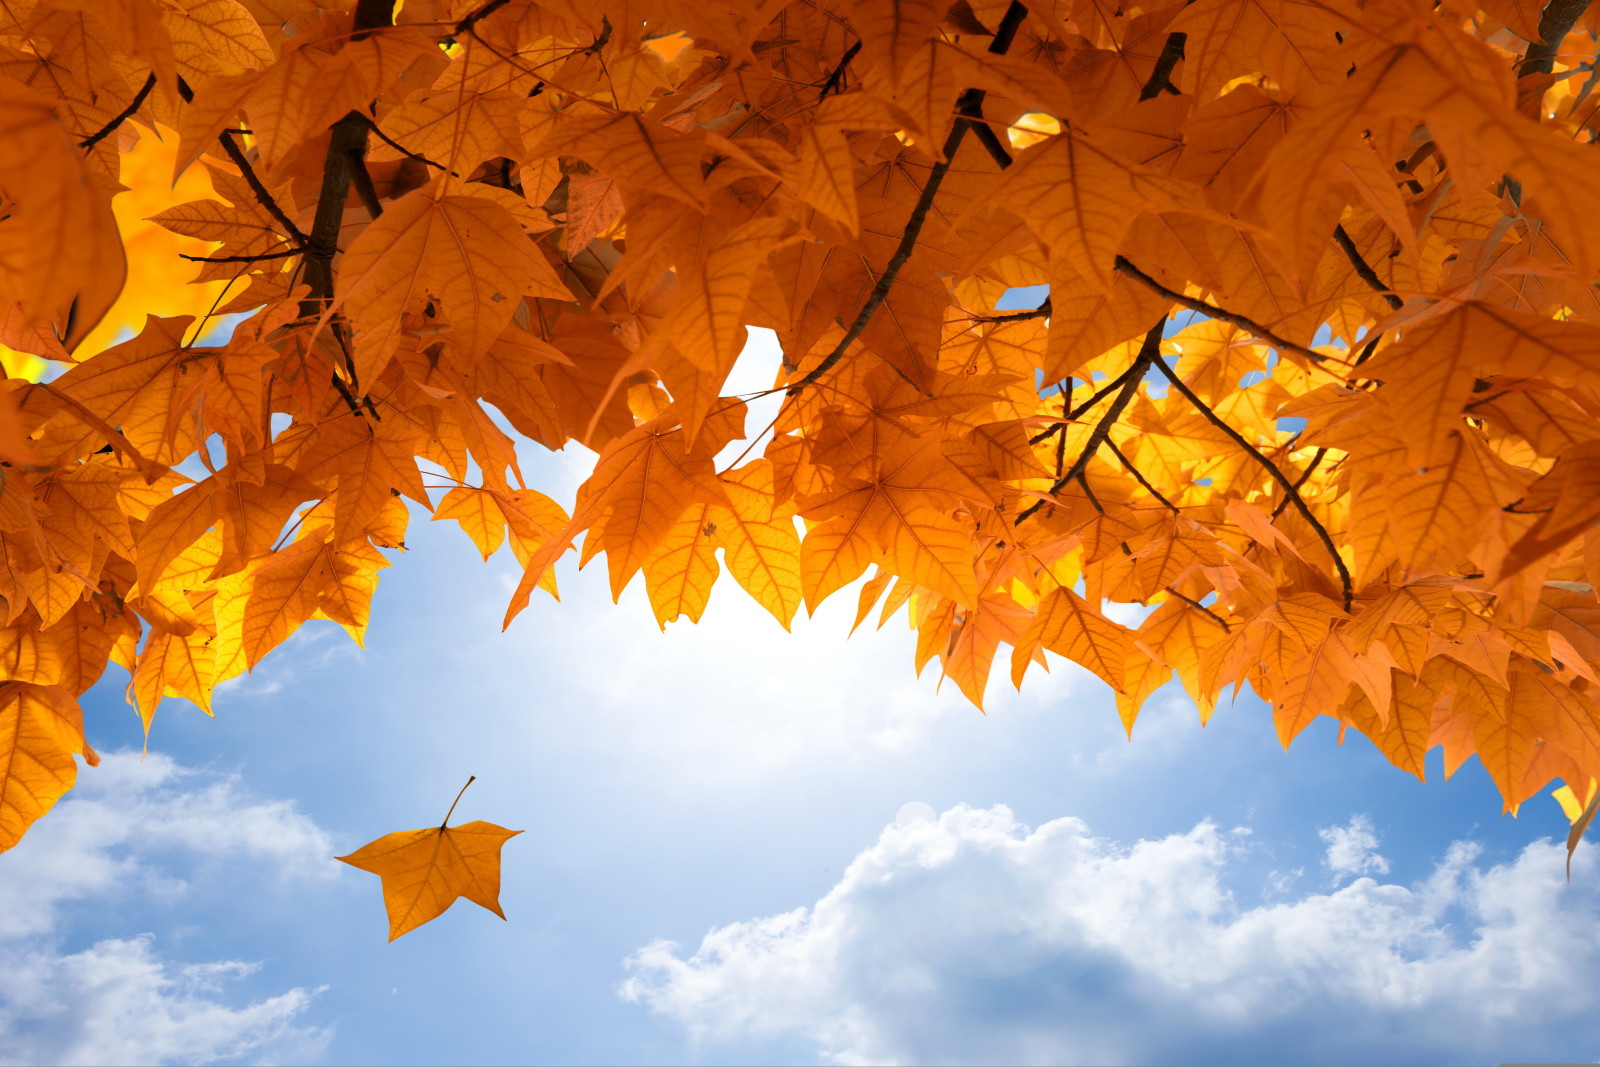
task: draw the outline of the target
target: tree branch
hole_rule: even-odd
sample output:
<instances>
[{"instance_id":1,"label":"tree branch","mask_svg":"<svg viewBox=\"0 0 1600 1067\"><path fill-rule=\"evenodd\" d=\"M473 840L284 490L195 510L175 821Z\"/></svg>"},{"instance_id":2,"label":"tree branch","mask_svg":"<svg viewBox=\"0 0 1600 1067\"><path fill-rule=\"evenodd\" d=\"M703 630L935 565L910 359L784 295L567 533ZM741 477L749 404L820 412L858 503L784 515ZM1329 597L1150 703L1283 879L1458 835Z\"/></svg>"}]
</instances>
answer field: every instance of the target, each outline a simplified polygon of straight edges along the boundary
<instances>
[{"instance_id":1,"label":"tree branch","mask_svg":"<svg viewBox=\"0 0 1600 1067\"><path fill-rule=\"evenodd\" d=\"M386 135L371 117L363 115L363 119L367 124L370 131L391 148L399 152L404 156L440 170L446 170L445 166L421 154L409 150Z\"/></svg>"},{"instance_id":2,"label":"tree branch","mask_svg":"<svg viewBox=\"0 0 1600 1067\"><path fill-rule=\"evenodd\" d=\"M1051 314L1051 304L1048 296L1037 308L1014 313L974 317L973 321L983 323L1000 323L1031 320L1036 318L1047 317Z\"/></svg>"},{"instance_id":3,"label":"tree branch","mask_svg":"<svg viewBox=\"0 0 1600 1067\"><path fill-rule=\"evenodd\" d=\"M132 116L144 102L156 84L156 75L152 72L129 104L97 132L79 143L79 147L86 150L91 148L120 127L122 123Z\"/></svg>"},{"instance_id":4,"label":"tree branch","mask_svg":"<svg viewBox=\"0 0 1600 1067\"><path fill-rule=\"evenodd\" d=\"M452 36L456 37L472 31L474 26L480 21L507 4L510 0L489 0L484 5L466 16L457 23L452 32ZM389 19L385 19L384 25L389 24Z\"/></svg>"},{"instance_id":5,"label":"tree branch","mask_svg":"<svg viewBox=\"0 0 1600 1067\"><path fill-rule=\"evenodd\" d=\"M1297 492L1309 479L1329 451L1324 447L1319 447L1305 469L1295 481L1293 487ZM1289 505L1291 499L1286 496L1274 509L1270 517L1276 520Z\"/></svg>"},{"instance_id":6,"label":"tree branch","mask_svg":"<svg viewBox=\"0 0 1600 1067\"><path fill-rule=\"evenodd\" d=\"M1174 32L1168 34L1161 53L1158 57L1151 75L1142 88L1138 98L1141 101L1152 99L1164 91L1178 96L1180 91L1170 82L1170 76L1178 61L1185 58L1185 49L1187 34L1183 32Z\"/></svg>"},{"instance_id":7,"label":"tree branch","mask_svg":"<svg viewBox=\"0 0 1600 1067\"><path fill-rule=\"evenodd\" d=\"M1373 269L1364 259L1346 230L1341 223L1336 225L1333 236L1335 242L1345 254L1358 276L1371 288L1380 293L1392 310L1399 310L1403 305L1403 301L1385 285Z\"/></svg>"},{"instance_id":8,"label":"tree branch","mask_svg":"<svg viewBox=\"0 0 1600 1067\"><path fill-rule=\"evenodd\" d=\"M1263 468L1284 490L1290 502L1314 530L1330 556L1341 581L1345 611L1349 613L1353 600L1353 585L1351 576L1327 529L1312 513L1300 494L1298 483L1291 483L1279 468L1217 414L1186 385L1160 357L1158 352L1152 362L1179 393L1194 406L1199 413L1220 430L1260 464Z\"/></svg>"},{"instance_id":9,"label":"tree branch","mask_svg":"<svg viewBox=\"0 0 1600 1067\"><path fill-rule=\"evenodd\" d=\"M1227 621L1223 619L1198 601L1185 595L1169 585L1162 590L1206 616L1226 631L1232 631Z\"/></svg>"},{"instance_id":10,"label":"tree branch","mask_svg":"<svg viewBox=\"0 0 1600 1067\"><path fill-rule=\"evenodd\" d=\"M973 127L974 133L980 143L1002 171L1008 168L1014 160L992 128L986 122L974 122Z\"/></svg>"},{"instance_id":11,"label":"tree branch","mask_svg":"<svg viewBox=\"0 0 1600 1067\"><path fill-rule=\"evenodd\" d=\"M856 40L845 52L823 85L818 98L819 103L835 92L839 91L842 86L842 82L849 65L862 48L861 40Z\"/></svg>"},{"instance_id":12,"label":"tree branch","mask_svg":"<svg viewBox=\"0 0 1600 1067\"><path fill-rule=\"evenodd\" d=\"M1068 471L1057 478L1049 491L1052 496L1072 481L1081 477L1099 448L1108 438L1110 431L1135 394L1146 368L1153 362L1159 362L1160 344L1166 320L1164 315L1147 333L1138 355L1129 368L1118 380L1121 384L1116 398L1096 425L1082 451ZM1013 525L1018 525L1038 511L1047 501L1037 500L1019 515Z\"/></svg>"},{"instance_id":13,"label":"tree branch","mask_svg":"<svg viewBox=\"0 0 1600 1067\"><path fill-rule=\"evenodd\" d=\"M1121 388L1135 371L1135 367L1131 365L1122 374L1092 395L1069 414L1065 414L1061 421L1029 439L1030 444L1041 443L1062 430L1066 424L1074 421L1087 411L1097 405L1102 399Z\"/></svg>"},{"instance_id":14,"label":"tree branch","mask_svg":"<svg viewBox=\"0 0 1600 1067\"><path fill-rule=\"evenodd\" d=\"M1530 44L1517 68L1518 77L1532 74L1552 74L1555 59L1564 39L1589 6L1590 0L1552 0L1543 10L1538 26L1541 41Z\"/></svg>"},{"instance_id":15,"label":"tree branch","mask_svg":"<svg viewBox=\"0 0 1600 1067\"><path fill-rule=\"evenodd\" d=\"M217 139L230 159L239 169L242 176L263 208L284 230L291 240L303 250L310 248L310 240L287 215L277 203L255 172L253 166L228 131L224 130ZM194 92L180 75L177 84L180 95L186 103L193 102Z\"/></svg>"},{"instance_id":16,"label":"tree branch","mask_svg":"<svg viewBox=\"0 0 1600 1067\"><path fill-rule=\"evenodd\" d=\"M837 364L860 335L886 297L900 271L911 256L939 189L970 126L974 124L972 116L980 113L985 90L967 89L962 95L959 112L942 148L942 159L935 163L907 223L900 242L865 302L839 342L817 366L787 390L787 396L797 395ZM1012 1L988 49L992 54L1002 54L1009 48L1028 9L1016 0Z\"/></svg>"},{"instance_id":17,"label":"tree branch","mask_svg":"<svg viewBox=\"0 0 1600 1067\"><path fill-rule=\"evenodd\" d=\"M1141 270L1125 257L1117 255L1114 266L1116 270L1176 304L1236 326L1281 349L1291 351L1317 363L1328 362L1329 357L1281 337L1260 324L1244 316L1169 289Z\"/></svg>"},{"instance_id":18,"label":"tree branch","mask_svg":"<svg viewBox=\"0 0 1600 1067\"><path fill-rule=\"evenodd\" d=\"M1175 513L1179 513L1180 509L1150 483L1136 466L1132 464L1108 435L1105 441L1105 445L1118 460L1121 464L1150 495L1167 508Z\"/></svg>"},{"instance_id":19,"label":"tree branch","mask_svg":"<svg viewBox=\"0 0 1600 1067\"><path fill-rule=\"evenodd\" d=\"M289 249L269 253L228 256L193 256L179 253L179 258L194 262L213 263L254 262L282 259L303 254L303 249Z\"/></svg>"},{"instance_id":20,"label":"tree branch","mask_svg":"<svg viewBox=\"0 0 1600 1067\"><path fill-rule=\"evenodd\" d=\"M320 315L334 297L333 263L345 207L357 166L364 168L364 157L370 123L367 117L352 110L333 125L323 170L323 177L305 261L304 279L310 286L310 294L301 301L300 314L307 317ZM355 9L352 39L362 39L372 30L392 25L393 4L388 0L359 0ZM462 22L470 24L501 4L493 0Z\"/></svg>"}]
</instances>

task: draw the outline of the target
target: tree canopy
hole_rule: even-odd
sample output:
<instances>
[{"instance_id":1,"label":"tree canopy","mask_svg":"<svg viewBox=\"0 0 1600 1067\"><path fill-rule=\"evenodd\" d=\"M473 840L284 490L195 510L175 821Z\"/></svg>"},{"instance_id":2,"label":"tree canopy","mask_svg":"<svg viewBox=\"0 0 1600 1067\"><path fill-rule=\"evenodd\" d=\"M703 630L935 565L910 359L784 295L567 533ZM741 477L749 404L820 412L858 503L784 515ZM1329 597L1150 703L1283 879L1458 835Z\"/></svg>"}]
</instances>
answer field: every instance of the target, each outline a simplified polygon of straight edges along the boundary
<instances>
[{"instance_id":1,"label":"tree canopy","mask_svg":"<svg viewBox=\"0 0 1600 1067\"><path fill-rule=\"evenodd\" d=\"M916 656L980 705L997 656L1014 684L1056 652L1106 680L1130 732L1144 698L1175 675L1207 718L1223 691L1249 686L1269 703L1284 745L1321 715L1368 737L1398 769L1423 777L1425 753L1442 745L1448 774L1475 753L1512 810L1554 780L1580 832L1600 773L1600 232L1598 16L1579 0L407 0L8 0L0 10L0 330L9 375L0 394L0 847L12 846L95 758L77 699L116 661L146 726L168 696L210 709L213 687L250 669L309 619L333 620L360 641L374 591L416 512L455 522L486 559L507 543L525 571L508 624L570 550L604 558L614 596L641 573L658 621L698 620L722 571L784 624L864 576L856 621L906 610L917 630ZM751 326L774 330L783 354L776 420L747 426L745 400L722 391ZM517 441L594 449L594 470L568 508L522 480ZM1107 600L1153 608L1135 628L1107 617Z\"/></svg>"}]
</instances>

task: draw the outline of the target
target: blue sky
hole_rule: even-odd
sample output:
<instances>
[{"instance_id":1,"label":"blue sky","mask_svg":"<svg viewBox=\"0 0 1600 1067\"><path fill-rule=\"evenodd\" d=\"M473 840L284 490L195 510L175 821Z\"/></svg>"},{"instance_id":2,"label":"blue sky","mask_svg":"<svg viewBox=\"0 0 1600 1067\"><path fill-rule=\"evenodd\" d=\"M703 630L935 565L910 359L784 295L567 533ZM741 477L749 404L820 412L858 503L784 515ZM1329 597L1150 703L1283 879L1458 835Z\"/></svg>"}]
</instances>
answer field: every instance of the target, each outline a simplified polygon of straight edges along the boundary
<instances>
[{"instance_id":1,"label":"blue sky","mask_svg":"<svg viewBox=\"0 0 1600 1067\"><path fill-rule=\"evenodd\" d=\"M541 598L503 635L499 623L518 572L505 552L485 566L454 525L417 520L380 588L364 652L330 624L311 624L249 677L219 692L216 720L177 700L162 706L144 761L117 667L85 700L91 739L108 757L0 866L0 1062L644 1063L983 1062L1481 1062L1596 1059L1600 1044L1591 991L1600 971L1600 871L1584 849L1564 884L1561 810L1542 796L1510 820L1475 762L1444 783L1436 752L1426 787L1390 767L1364 740L1317 725L1283 753L1262 704L1245 694L1204 729L1176 686L1155 695L1128 744L1105 686L1062 660L1018 695L997 678L984 717L930 673L916 680L904 617L845 640L855 598L846 590L788 635L730 582L718 586L703 624L657 630L637 581L613 607L601 566L562 572L563 604ZM505 846L504 922L467 903L389 945L378 880L330 859L387 832L435 824L468 775L478 775L455 814L525 831ZM587 454L525 456L530 482L570 502ZM740 387L764 385L755 356Z\"/></svg>"}]
</instances>

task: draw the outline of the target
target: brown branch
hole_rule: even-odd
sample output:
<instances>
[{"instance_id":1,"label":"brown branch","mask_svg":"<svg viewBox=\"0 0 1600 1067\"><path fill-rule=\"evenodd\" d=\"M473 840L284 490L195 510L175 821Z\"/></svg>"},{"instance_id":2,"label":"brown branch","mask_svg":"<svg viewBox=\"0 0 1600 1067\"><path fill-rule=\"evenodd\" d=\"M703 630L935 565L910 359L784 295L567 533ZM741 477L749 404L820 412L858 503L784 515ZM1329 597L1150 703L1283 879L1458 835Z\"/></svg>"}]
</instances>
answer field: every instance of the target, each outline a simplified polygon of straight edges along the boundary
<instances>
[{"instance_id":1,"label":"brown branch","mask_svg":"<svg viewBox=\"0 0 1600 1067\"><path fill-rule=\"evenodd\" d=\"M819 103L835 92L841 90L843 78L851 62L860 51L862 47L861 41L857 39L845 52L823 85L818 98Z\"/></svg>"},{"instance_id":2,"label":"brown branch","mask_svg":"<svg viewBox=\"0 0 1600 1067\"><path fill-rule=\"evenodd\" d=\"M1385 285L1370 265L1366 262L1350 236L1341 223L1336 225L1333 235L1334 240L1349 260L1359 278L1371 288L1380 293L1392 310L1399 310L1403 305L1403 301Z\"/></svg>"},{"instance_id":3,"label":"brown branch","mask_svg":"<svg viewBox=\"0 0 1600 1067\"><path fill-rule=\"evenodd\" d=\"M1293 487L1297 492L1310 478L1328 452L1327 448L1319 447L1305 469L1295 481ZM1274 509L1271 515L1272 520L1278 518L1290 503L1290 499L1286 496Z\"/></svg>"},{"instance_id":4,"label":"brown branch","mask_svg":"<svg viewBox=\"0 0 1600 1067\"><path fill-rule=\"evenodd\" d=\"M1554 61L1564 39L1589 6L1590 0L1551 0L1542 12L1538 27L1541 41L1530 44L1517 68L1518 77L1532 74L1553 74Z\"/></svg>"},{"instance_id":5,"label":"brown branch","mask_svg":"<svg viewBox=\"0 0 1600 1067\"><path fill-rule=\"evenodd\" d=\"M303 254L302 249L290 249L276 252L247 255L223 256L194 256L180 253L178 257L189 261L209 263L254 262L282 259Z\"/></svg>"},{"instance_id":6,"label":"brown branch","mask_svg":"<svg viewBox=\"0 0 1600 1067\"><path fill-rule=\"evenodd\" d=\"M381 202L362 154L354 154L350 161L352 181L357 194L370 218L377 219L383 212Z\"/></svg>"},{"instance_id":7,"label":"brown branch","mask_svg":"<svg viewBox=\"0 0 1600 1067\"><path fill-rule=\"evenodd\" d=\"M1159 362L1160 344L1166 319L1164 315L1148 332L1138 355L1128 370L1118 379L1122 384L1115 399L1096 425L1082 451L1067 472L1059 476L1049 491L1052 496L1072 481L1081 477L1101 445L1108 439L1110 431L1137 391L1145 370L1153 362ZM1047 501L1038 500L1018 515L1013 525L1018 525L1038 511Z\"/></svg>"},{"instance_id":8,"label":"brown branch","mask_svg":"<svg viewBox=\"0 0 1600 1067\"><path fill-rule=\"evenodd\" d=\"M1052 311L1049 296L1036 308L1014 313L983 316L974 317L973 321L980 323L1000 323L1031 320L1036 318L1049 317Z\"/></svg>"},{"instance_id":9,"label":"brown branch","mask_svg":"<svg viewBox=\"0 0 1600 1067\"><path fill-rule=\"evenodd\" d=\"M1300 493L1297 484L1291 483L1279 468L1197 396L1173 371L1158 354L1151 362L1200 414L1220 430L1260 464L1263 468L1284 490L1290 502L1314 530L1332 559L1341 582L1345 612L1349 613L1353 600L1353 585L1350 573L1325 526L1313 515Z\"/></svg>"},{"instance_id":10,"label":"brown branch","mask_svg":"<svg viewBox=\"0 0 1600 1067\"><path fill-rule=\"evenodd\" d=\"M935 163L907 223L900 242L866 300L842 338L819 364L786 391L791 398L812 384L841 360L851 345L856 341L886 297L900 271L911 256L939 189L969 128L974 124L973 116L980 115L985 90L968 89L963 92L958 109L960 116L955 120L943 146L941 160ZM1009 48L1028 9L1016 0L1012 1L988 49L992 54L1002 54Z\"/></svg>"},{"instance_id":11,"label":"brown branch","mask_svg":"<svg viewBox=\"0 0 1600 1067\"><path fill-rule=\"evenodd\" d=\"M1136 367L1131 365L1123 373L1092 395L1069 414L1065 415L1062 421L1041 432L1030 439L1029 444L1038 444L1062 430L1066 424L1074 421L1087 411L1095 406L1107 396L1123 387L1130 375L1134 374Z\"/></svg>"},{"instance_id":12,"label":"brown branch","mask_svg":"<svg viewBox=\"0 0 1600 1067\"><path fill-rule=\"evenodd\" d=\"M1253 320L1228 310L1185 295L1164 286L1124 257L1118 254L1114 264L1116 270L1176 304L1205 315L1236 326L1283 350L1291 351L1318 363L1326 362L1329 357L1281 337Z\"/></svg>"},{"instance_id":13,"label":"brown branch","mask_svg":"<svg viewBox=\"0 0 1600 1067\"><path fill-rule=\"evenodd\" d=\"M97 132L79 143L79 147L86 150L94 146L117 129L136 112L146 99L156 84L156 75L152 72L129 104Z\"/></svg>"},{"instance_id":14,"label":"brown branch","mask_svg":"<svg viewBox=\"0 0 1600 1067\"><path fill-rule=\"evenodd\" d=\"M1012 157L995 132L987 123L975 122L973 131L980 144L997 164L1002 171L1007 168L1014 162Z\"/></svg>"},{"instance_id":15,"label":"brown branch","mask_svg":"<svg viewBox=\"0 0 1600 1067\"><path fill-rule=\"evenodd\" d=\"M440 170L446 170L445 166L421 154L409 150L385 134L374 120L363 114L362 118L367 122L369 130L388 146L404 156ZM449 172L454 176L456 172Z\"/></svg>"},{"instance_id":16,"label":"brown branch","mask_svg":"<svg viewBox=\"0 0 1600 1067\"><path fill-rule=\"evenodd\" d=\"M510 0L489 0L485 4L459 21L455 26L452 32L452 37L457 37L465 33L471 32L477 23L507 4ZM387 18L384 24L388 24Z\"/></svg>"},{"instance_id":17,"label":"brown branch","mask_svg":"<svg viewBox=\"0 0 1600 1067\"><path fill-rule=\"evenodd\" d=\"M1055 476L1060 479L1064 468L1064 456L1066 441L1066 434L1062 431L1057 437L1055 464ZM1062 397L1062 411L1063 427L1070 409L1070 403L1072 392L1072 378L1068 377L1061 387Z\"/></svg>"},{"instance_id":18,"label":"brown branch","mask_svg":"<svg viewBox=\"0 0 1600 1067\"><path fill-rule=\"evenodd\" d=\"M1165 592L1205 615L1226 631L1231 631L1231 627L1228 622L1220 617L1198 601L1185 595L1169 585L1163 588Z\"/></svg>"},{"instance_id":19,"label":"brown branch","mask_svg":"<svg viewBox=\"0 0 1600 1067\"><path fill-rule=\"evenodd\" d=\"M1179 513L1181 509L1155 488L1121 451L1112 439L1108 436L1105 441L1105 445L1125 468L1145 490L1164 506L1175 513Z\"/></svg>"},{"instance_id":20,"label":"brown branch","mask_svg":"<svg viewBox=\"0 0 1600 1067\"><path fill-rule=\"evenodd\" d=\"M363 168L370 120L358 112L351 111L333 125L324 164L322 181L305 261L304 279L310 286L310 292L300 305L300 314L305 317L320 315L334 298L333 261L341 228L345 204L349 194L357 164ZM359 0L355 10L352 39L361 39L371 31L392 25L393 4L388 0ZM499 5L492 1L463 21L470 24Z\"/></svg>"},{"instance_id":21,"label":"brown branch","mask_svg":"<svg viewBox=\"0 0 1600 1067\"><path fill-rule=\"evenodd\" d=\"M260 204L284 230L291 240L302 249L310 248L310 239L287 215L277 203L260 179L250 162L229 132L225 130L219 135L218 140L225 152L236 166ZM180 95L186 103L193 101L194 94L192 89L180 75L177 84Z\"/></svg>"},{"instance_id":22,"label":"brown branch","mask_svg":"<svg viewBox=\"0 0 1600 1067\"><path fill-rule=\"evenodd\" d=\"M1143 101L1152 99L1164 91L1178 96L1180 92L1170 80L1170 76L1178 61L1184 59L1187 34L1183 32L1173 32L1168 34L1162 50L1149 78L1142 88L1138 100Z\"/></svg>"}]
</instances>

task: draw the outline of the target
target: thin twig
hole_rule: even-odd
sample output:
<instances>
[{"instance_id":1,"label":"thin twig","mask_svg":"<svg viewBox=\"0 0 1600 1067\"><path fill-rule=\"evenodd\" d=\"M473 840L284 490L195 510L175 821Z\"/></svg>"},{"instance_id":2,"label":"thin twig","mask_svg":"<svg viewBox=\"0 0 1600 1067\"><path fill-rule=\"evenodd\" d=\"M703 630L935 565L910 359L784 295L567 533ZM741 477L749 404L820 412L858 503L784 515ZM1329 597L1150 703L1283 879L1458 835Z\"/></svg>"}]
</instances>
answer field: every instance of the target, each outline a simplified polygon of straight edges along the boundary
<instances>
[{"instance_id":1,"label":"thin twig","mask_svg":"<svg viewBox=\"0 0 1600 1067\"><path fill-rule=\"evenodd\" d=\"M885 299L900 271L911 256L939 189L969 128L974 124L973 115L980 113L985 90L966 89L957 108L961 115L955 120L942 148L942 157L933 167L907 223L900 242L866 300L842 338L819 364L786 391L788 396L794 396L812 384L836 365L859 337ZM1016 0L1012 1L988 49L992 54L1002 54L1009 48L1028 9Z\"/></svg>"},{"instance_id":2,"label":"thin twig","mask_svg":"<svg viewBox=\"0 0 1600 1067\"><path fill-rule=\"evenodd\" d=\"M1120 389L1136 371L1136 365L1131 365L1116 378L1100 389L1072 411L1064 416L1063 420L1036 435L1029 440L1029 444L1037 444L1062 431L1066 425L1074 421L1087 411L1095 406L1107 396Z\"/></svg>"},{"instance_id":3,"label":"thin twig","mask_svg":"<svg viewBox=\"0 0 1600 1067\"><path fill-rule=\"evenodd\" d=\"M253 262L275 260L297 256L303 254L303 250L297 248L261 254L226 256L194 256L180 253L178 257L192 262L215 263Z\"/></svg>"},{"instance_id":4,"label":"thin twig","mask_svg":"<svg viewBox=\"0 0 1600 1067\"><path fill-rule=\"evenodd\" d=\"M1328 452L1327 448L1319 447L1306 467L1295 481L1293 487L1297 493L1310 478ZM1286 497L1277 504L1271 514L1272 519L1278 518L1290 503L1290 499Z\"/></svg>"},{"instance_id":5,"label":"thin twig","mask_svg":"<svg viewBox=\"0 0 1600 1067\"><path fill-rule=\"evenodd\" d=\"M1173 503L1150 483L1136 466L1125 456L1112 439L1108 436L1105 441L1105 445L1138 483L1142 487L1164 506L1175 513L1180 513L1181 509Z\"/></svg>"},{"instance_id":6,"label":"thin twig","mask_svg":"<svg viewBox=\"0 0 1600 1067\"><path fill-rule=\"evenodd\" d=\"M510 0L489 0L483 6L461 19L455 26L451 36L456 37L472 31L474 26L489 15L507 4Z\"/></svg>"},{"instance_id":7,"label":"thin twig","mask_svg":"<svg viewBox=\"0 0 1600 1067\"><path fill-rule=\"evenodd\" d=\"M1230 624L1198 601L1185 595L1169 585L1163 588L1165 592L1205 615L1226 631L1231 631Z\"/></svg>"},{"instance_id":8,"label":"thin twig","mask_svg":"<svg viewBox=\"0 0 1600 1067\"><path fill-rule=\"evenodd\" d=\"M1345 254L1358 276L1371 288L1380 293L1392 310L1399 310L1403 305L1403 301L1385 284L1363 257L1350 236L1341 223L1336 225L1333 236L1335 242Z\"/></svg>"},{"instance_id":9,"label":"thin twig","mask_svg":"<svg viewBox=\"0 0 1600 1067\"><path fill-rule=\"evenodd\" d=\"M1039 318L1047 318L1053 313L1049 296L1036 308L1014 313L983 316L974 317L973 321L977 323L1001 323L1023 321Z\"/></svg>"},{"instance_id":10,"label":"thin twig","mask_svg":"<svg viewBox=\"0 0 1600 1067\"><path fill-rule=\"evenodd\" d=\"M1055 477L1060 478L1063 472L1064 464L1064 455L1067 435L1063 432L1058 435L1055 460ZM1074 379L1069 376L1061 387L1062 401L1062 416L1064 425L1069 412L1072 393L1072 383Z\"/></svg>"},{"instance_id":11,"label":"thin twig","mask_svg":"<svg viewBox=\"0 0 1600 1067\"><path fill-rule=\"evenodd\" d=\"M1183 32L1173 32L1168 35L1150 76L1142 88L1138 100L1143 101L1151 99L1163 92L1178 96L1180 92L1170 80L1170 76L1178 61L1184 59L1187 34Z\"/></svg>"},{"instance_id":12,"label":"thin twig","mask_svg":"<svg viewBox=\"0 0 1600 1067\"><path fill-rule=\"evenodd\" d=\"M862 48L861 40L856 40L845 52L823 85L818 98L819 102L823 101L831 94L840 90L844 76L849 65Z\"/></svg>"},{"instance_id":13,"label":"thin twig","mask_svg":"<svg viewBox=\"0 0 1600 1067\"><path fill-rule=\"evenodd\" d=\"M1176 304L1205 315L1234 325L1281 349L1294 352L1318 363L1328 361L1330 357L1283 338L1249 318L1167 288L1124 257L1118 254L1114 264L1116 270Z\"/></svg>"},{"instance_id":14,"label":"thin twig","mask_svg":"<svg viewBox=\"0 0 1600 1067\"><path fill-rule=\"evenodd\" d=\"M152 72L127 107L111 119L107 124L94 134L79 143L79 147L86 150L91 148L120 127L122 123L132 116L144 102L156 84L156 75Z\"/></svg>"},{"instance_id":15,"label":"thin twig","mask_svg":"<svg viewBox=\"0 0 1600 1067\"><path fill-rule=\"evenodd\" d=\"M1081 477L1099 448L1108 438L1111 429L1136 393L1145 369L1153 362L1159 362L1160 344L1166 320L1164 315L1147 334L1138 356L1128 370L1118 380L1123 383L1115 399L1096 425L1082 451L1067 472L1059 476L1049 491L1052 496L1072 481ZM1047 502L1041 499L1036 501L1017 516L1014 525L1018 525L1038 511Z\"/></svg>"},{"instance_id":16,"label":"thin twig","mask_svg":"<svg viewBox=\"0 0 1600 1067\"><path fill-rule=\"evenodd\" d=\"M1157 353L1152 363L1198 412L1233 441L1261 465L1264 469L1284 490L1291 503L1317 534L1331 558L1341 581L1345 611L1349 613L1353 600L1353 585L1351 576L1327 529L1313 514L1301 495L1297 486L1289 480L1277 466L1215 412L1184 383Z\"/></svg>"},{"instance_id":17,"label":"thin twig","mask_svg":"<svg viewBox=\"0 0 1600 1067\"><path fill-rule=\"evenodd\" d=\"M280 226L292 241L303 250L310 248L310 240L287 215L277 203L260 179L250 162L229 132L225 130L217 138L230 159L236 166L261 205ZM179 92L185 102L192 102L194 98L193 90L180 75L177 83Z\"/></svg>"},{"instance_id":18,"label":"thin twig","mask_svg":"<svg viewBox=\"0 0 1600 1067\"><path fill-rule=\"evenodd\" d=\"M385 134L374 120L363 114L363 118L367 123L370 131L388 146L404 156L440 170L446 170L445 166L421 154L409 150ZM450 172L454 177L456 172Z\"/></svg>"}]
</instances>

